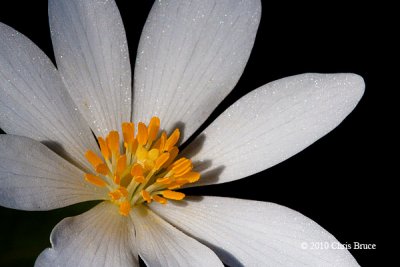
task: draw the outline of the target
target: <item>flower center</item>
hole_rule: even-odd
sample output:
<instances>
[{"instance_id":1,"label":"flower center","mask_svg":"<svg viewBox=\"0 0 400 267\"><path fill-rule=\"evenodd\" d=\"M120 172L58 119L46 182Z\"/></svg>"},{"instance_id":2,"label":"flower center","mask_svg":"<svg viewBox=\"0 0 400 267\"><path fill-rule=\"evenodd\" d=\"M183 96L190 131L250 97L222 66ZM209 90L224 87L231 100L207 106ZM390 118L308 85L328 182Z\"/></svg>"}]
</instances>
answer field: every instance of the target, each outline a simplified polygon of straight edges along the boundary
<instances>
[{"instance_id":1,"label":"flower center","mask_svg":"<svg viewBox=\"0 0 400 267\"><path fill-rule=\"evenodd\" d=\"M176 160L179 151L176 145L180 137L180 133L179 129L175 129L169 137L164 131L159 135L160 121L158 117L153 117L148 126L141 122L138 123L136 137L133 123L129 122L122 123L123 143L123 149L119 139L119 135L117 131L111 131L105 139L101 137L98 138L102 157L90 150L86 152L85 156L93 167L95 173L85 173L85 181L99 187L107 187L109 192L106 198L115 204L119 206L119 214L127 216L132 208L136 205L144 203L151 203L153 200L162 204L166 204L168 199L177 200L181 200L185 197L184 193L173 191L188 183L193 183L199 180L200 173L192 171L193 167L191 160L183 157Z\"/></svg>"}]
</instances>

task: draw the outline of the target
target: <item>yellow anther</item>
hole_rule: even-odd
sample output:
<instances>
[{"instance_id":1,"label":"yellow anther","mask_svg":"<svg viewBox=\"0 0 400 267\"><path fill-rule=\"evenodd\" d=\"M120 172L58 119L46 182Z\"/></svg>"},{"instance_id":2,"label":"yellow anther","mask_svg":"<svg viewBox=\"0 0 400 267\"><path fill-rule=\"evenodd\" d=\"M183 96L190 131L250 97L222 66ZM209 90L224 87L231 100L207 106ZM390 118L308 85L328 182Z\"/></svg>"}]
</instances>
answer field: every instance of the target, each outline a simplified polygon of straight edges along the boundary
<instances>
[{"instance_id":1,"label":"yellow anther","mask_svg":"<svg viewBox=\"0 0 400 267\"><path fill-rule=\"evenodd\" d=\"M128 144L132 144L134 141L134 124L130 122L126 122L122 123L122 130L123 134L124 142Z\"/></svg>"},{"instance_id":2,"label":"yellow anther","mask_svg":"<svg viewBox=\"0 0 400 267\"><path fill-rule=\"evenodd\" d=\"M121 156L118 159L116 173L118 175L122 175L126 168L126 156L125 154Z\"/></svg>"},{"instance_id":3,"label":"yellow anther","mask_svg":"<svg viewBox=\"0 0 400 267\"><path fill-rule=\"evenodd\" d=\"M134 180L138 183L143 183L145 181L145 177L143 176L135 176Z\"/></svg>"},{"instance_id":4,"label":"yellow anther","mask_svg":"<svg viewBox=\"0 0 400 267\"><path fill-rule=\"evenodd\" d=\"M124 216L128 216L129 213L131 209L131 205L129 201L125 201L121 203L119 207L119 213Z\"/></svg>"},{"instance_id":5,"label":"yellow anther","mask_svg":"<svg viewBox=\"0 0 400 267\"><path fill-rule=\"evenodd\" d=\"M109 171L109 170L106 164L102 163L98 165L97 165L96 169L95 167L96 172L103 175L107 175Z\"/></svg>"},{"instance_id":6,"label":"yellow anther","mask_svg":"<svg viewBox=\"0 0 400 267\"><path fill-rule=\"evenodd\" d=\"M157 158L157 159L155 163L154 169L159 170L165 163L168 159L169 158L169 154L170 153L166 152L162 154Z\"/></svg>"},{"instance_id":7,"label":"yellow anther","mask_svg":"<svg viewBox=\"0 0 400 267\"><path fill-rule=\"evenodd\" d=\"M133 177L138 176L143 176L143 169L141 165L136 163L136 165L135 163L131 170L131 174Z\"/></svg>"},{"instance_id":8,"label":"yellow anther","mask_svg":"<svg viewBox=\"0 0 400 267\"><path fill-rule=\"evenodd\" d=\"M168 160L167 161L164 165L166 167L167 167L172 164L175 159L177 156L179 152L179 149L177 147L173 147L169 152L170 155Z\"/></svg>"},{"instance_id":9,"label":"yellow anther","mask_svg":"<svg viewBox=\"0 0 400 267\"><path fill-rule=\"evenodd\" d=\"M168 186L170 187L166 187L171 190L175 190L181 188L181 185L177 184L178 183L174 183L170 185Z\"/></svg>"},{"instance_id":10,"label":"yellow anther","mask_svg":"<svg viewBox=\"0 0 400 267\"><path fill-rule=\"evenodd\" d=\"M183 169L185 169L189 167L192 167L192 163L191 160L190 160L186 158L182 158L176 162L180 161L178 162L180 163L175 164L174 162L173 167L172 169L177 172Z\"/></svg>"},{"instance_id":11,"label":"yellow anther","mask_svg":"<svg viewBox=\"0 0 400 267\"><path fill-rule=\"evenodd\" d=\"M182 158L176 162L172 165L172 169L174 172L174 176L181 176L191 171L193 167L192 162L189 160L185 158Z\"/></svg>"},{"instance_id":12,"label":"yellow anther","mask_svg":"<svg viewBox=\"0 0 400 267\"><path fill-rule=\"evenodd\" d=\"M114 153L118 155L119 153L119 146L120 148L119 139L119 135L117 131L111 131L107 137L106 139L109 150L114 154Z\"/></svg>"},{"instance_id":13,"label":"yellow anther","mask_svg":"<svg viewBox=\"0 0 400 267\"><path fill-rule=\"evenodd\" d=\"M185 194L183 193L169 190L165 190L160 193L166 198L174 200L182 200L185 196Z\"/></svg>"},{"instance_id":14,"label":"yellow anther","mask_svg":"<svg viewBox=\"0 0 400 267\"><path fill-rule=\"evenodd\" d=\"M175 189L181 188L181 186L188 183L188 181L184 179L178 179L180 180L176 180L172 183L168 185L168 189L174 190Z\"/></svg>"},{"instance_id":15,"label":"yellow anther","mask_svg":"<svg viewBox=\"0 0 400 267\"><path fill-rule=\"evenodd\" d=\"M171 179L167 177L163 178L158 178L156 181L157 183L167 185L171 183L172 183L172 179Z\"/></svg>"},{"instance_id":16,"label":"yellow anther","mask_svg":"<svg viewBox=\"0 0 400 267\"><path fill-rule=\"evenodd\" d=\"M119 191L113 191L108 193L109 196L113 201L118 200L122 197L122 196Z\"/></svg>"},{"instance_id":17,"label":"yellow anther","mask_svg":"<svg viewBox=\"0 0 400 267\"><path fill-rule=\"evenodd\" d=\"M188 168L182 169L182 170L178 172L179 171L174 172L174 176L177 177L181 177L185 175L191 171L193 167L191 166L186 167Z\"/></svg>"},{"instance_id":18,"label":"yellow anther","mask_svg":"<svg viewBox=\"0 0 400 267\"><path fill-rule=\"evenodd\" d=\"M139 145L136 151L136 156L140 161L144 161L148 156L148 152L144 147L140 145L140 147Z\"/></svg>"},{"instance_id":19,"label":"yellow anther","mask_svg":"<svg viewBox=\"0 0 400 267\"><path fill-rule=\"evenodd\" d=\"M105 187L107 185L105 181L104 181L99 177L92 174L85 174L85 180L99 187Z\"/></svg>"},{"instance_id":20,"label":"yellow anther","mask_svg":"<svg viewBox=\"0 0 400 267\"><path fill-rule=\"evenodd\" d=\"M165 141L166 143L167 137L166 133L167 132L163 131L160 138L157 141L154 145L153 147L157 149L159 149L159 151L164 151Z\"/></svg>"},{"instance_id":21,"label":"yellow anther","mask_svg":"<svg viewBox=\"0 0 400 267\"><path fill-rule=\"evenodd\" d=\"M174 175L176 177L181 177L187 174L192 171L193 167L191 164L190 166L189 166L185 169L183 169L183 170L179 172L175 172Z\"/></svg>"},{"instance_id":22,"label":"yellow anther","mask_svg":"<svg viewBox=\"0 0 400 267\"><path fill-rule=\"evenodd\" d=\"M156 138L159 130L160 124L160 120L159 118L154 116L154 117L151 118L148 128L148 138L147 142L151 144Z\"/></svg>"},{"instance_id":23,"label":"yellow anther","mask_svg":"<svg viewBox=\"0 0 400 267\"><path fill-rule=\"evenodd\" d=\"M174 131L167 140L165 144L164 150L166 151L170 151L172 148L178 141L180 136L180 132L179 129L175 129Z\"/></svg>"},{"instance_id":24,"label":"yellow anther","mask_svg":"<svg viewBox=\"0 0 400 267\"><path fill-rule=\"evenodd\" d=\"M153 195L155 196L152 196L153 200L161 204L165 204L167 203L167 199L164 198L157 195Z\"/></svg>"},{"instance_id":25,"label":"yellow anther","mask_svg":"<svg viewBox=\"0 0 400 267\"><path fill-rule=\"evenodd\" d=\"M118 200L123 197L127 197L129 193L125 187L119 187L119 188L111 192L109 192L109 195L112 200Z\"/></svg>"},{"instance_id":26,"label":"yellow anther","mask_svg":"<svg viewBox=\"0 0 400 267\"><path fill-rule=\"evenodd\" d=\"M132 152L136 151L137 147L138 149L138 142L135 138L134 141L133 140L131 151L134 151Z\"/></svg>"},{"instance_id":27,"label":"yellow anther","mask_svg":"<svg viewBox=\"0 0 400 267\"><path fill-rule=\"evenodd\" d=\"M172 167L174 167L179 165L183 163L188 159L184 158L181 158L177 160L172 164L171 168Z\"/></svg>"},{"instance_id":28,"label":"yellow anther","mask_svg":"<svg viewBox=\"0 0 400 267\"><path fill-rule=\"evenodd\" d=\"M115 201L115 200L119 200L122 196L122 194L117 190L115 191L113 191L108 193L111 199Z\"/></svg>"},{"instance_id":29,"label":"yellow anther","mask_svg":"<svg viewBox=\"0 0 400 267\"><path fill-rule=\"evenodd\" d=\"M200 173L196 172L190 172L186 174L181 177L181 178L186 180L190 183L192 183L197 182L200 178Z\"/></svg>"},{"instance_id":30,"label":"yellow anther","mask_svg":"<svg viewBox=\"0 0 400 267\"><path fill-rule=\"evenodd\" d=\"M151 197L149 193L150 192L145 191L147 190L142 190L141 193L143 199L148 203L152 202L151 201Z\"/></svg>"},{"instance_id":31,"label":"yellow anther","mask_svg":"<svg viewBox=\"0 0 400 267\"><path fill-rule=\"evenodd\" d=\"M99 137L98 140L100 146L101 152L103 156L105 159L109 159L110 157L110 152L107 145L106 141L101 137Z\"/></svg>"},{"instance_id":32,"label":"yellow anther","mask_svg":"<svg viewBox=\"0 0 400 267\"><path fill-rule=\"evenodd\" d=\"M151 160L153 160L153 161L157 159L159 155L159 150L157 149L151 149L148 153L147 157Z\"/></svg>"},{"instance_id":33,"label":"yellow anther","mask_svg":"<svg viewBox=\"0 0 400 267\"><path fill-rule=\"evenodd\" d=\"M144 163L144 168L146 171L150 171L154 168L155 164L154 161L150 160L145 160Z\"/></svg>"},{"instance_id":34,"label":"yellow anther","mask_svg":"<svg viewBox=\"0 0 400 267\"><path fill-rule=\"evenodd\" d=\"M103 164L103 162L99 156L92 151L90 150L88 150L85 154L85 156L86 158L93 167L95 170L98 165Z\"/></svg>"},{"instance_id":35,"label":"yellow anther","mask_svg":"<svg viewBox=\"0 0 400 267\"><path fill-rule=\"evenodd\" d=\"M141 122L138 123L138 128L137 139L139 144L141 145L145 145L147 143L148 137L148 133L147 128L145 124Z\"/></svg>"}]
</instances>

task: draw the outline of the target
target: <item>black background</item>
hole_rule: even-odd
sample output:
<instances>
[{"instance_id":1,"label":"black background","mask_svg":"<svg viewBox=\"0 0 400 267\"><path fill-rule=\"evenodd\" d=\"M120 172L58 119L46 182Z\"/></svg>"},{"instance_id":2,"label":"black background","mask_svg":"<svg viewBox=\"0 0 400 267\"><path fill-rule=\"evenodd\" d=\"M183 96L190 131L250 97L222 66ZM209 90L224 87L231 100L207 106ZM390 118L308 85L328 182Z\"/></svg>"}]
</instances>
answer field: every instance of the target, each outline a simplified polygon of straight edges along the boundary
<instances>
[{"instance_id":1,"label":"black background","mask_svg":"<svg viewBox=\"0 0 400 267\"><path fill-rule=\"evenodd\" d=\"M305 150L279 165L245 179L225 184L187 190L187 194L226 196L273 202L292 208L311 218L325 228L344 244L356 242L376 244L376 250L350 250L361 266L375 266L378 261L378 253L386 250L387 244L383 243L380 223L385 217L382 207L385 197L381 195L383 188L382 183L389 174L382 141L384 122L380 113L385 107L380 74L386 66L380 63L384 53L386 38L376 16L383 12L380 8L349 2L302 3L294 5L288 2L277 4L263 1L263 11L261 23L251 57L243 75L236 87L217 109L203 127L209 123L229 105L246 93L268 82L291 75L308 72L334 73L339 72L353 72L364 77L366 85L365 95L357 107L340 126ZM89 207L85 204L48 212L26 212L0 208L0 266L31 266L40 251L49 246L48 237L53 226L64 217L78 214ZM53 55L47 19L47 0L34 1L2 1L0 12L0 21L11 26L31 39L53 60ZM134 3L140 1L120 0L118 4L127 32L131 61L134 62L139 37L152 2L144 0L140 4Z\"/></svg>"}]
</instances>

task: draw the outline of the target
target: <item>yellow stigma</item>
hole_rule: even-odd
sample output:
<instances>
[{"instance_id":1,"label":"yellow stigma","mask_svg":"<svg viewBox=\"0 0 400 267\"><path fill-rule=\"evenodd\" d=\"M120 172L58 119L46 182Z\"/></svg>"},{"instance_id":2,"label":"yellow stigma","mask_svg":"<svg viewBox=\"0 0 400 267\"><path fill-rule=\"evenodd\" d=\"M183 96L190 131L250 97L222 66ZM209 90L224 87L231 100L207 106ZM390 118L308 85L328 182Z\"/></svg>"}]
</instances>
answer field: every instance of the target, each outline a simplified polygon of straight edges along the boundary
<instances>
[{"instance_id":1,"label":"yellow stigma","mask_svg":"<svg viewBox=\"0 0 400 267\"><path fill-rule=\"evenodd\" d=\"M169 137L165 132L159 133L160 121L158 117L153 117L147 126L143 122L138 123L136 137L134 124L130 122L122 122L122 141L117 131L111 131L105 138L99 137L98 141L100 148L101 156L90 150L86 152L85 156L93 168L93 173L85 173L85 180L95 186L108 188L109 192L105 198L119 206L119 213L126 217L134 206L155 201L162 204L166 204L168 200L181 200L185 197L184 193L173 191L189 183L194 183L200 179L200 174L193 171L193 165L190 159L182 157L177 159L179 152L177 145L180 135L179 129L175 129Z\"/></svg>"}]
</instances>

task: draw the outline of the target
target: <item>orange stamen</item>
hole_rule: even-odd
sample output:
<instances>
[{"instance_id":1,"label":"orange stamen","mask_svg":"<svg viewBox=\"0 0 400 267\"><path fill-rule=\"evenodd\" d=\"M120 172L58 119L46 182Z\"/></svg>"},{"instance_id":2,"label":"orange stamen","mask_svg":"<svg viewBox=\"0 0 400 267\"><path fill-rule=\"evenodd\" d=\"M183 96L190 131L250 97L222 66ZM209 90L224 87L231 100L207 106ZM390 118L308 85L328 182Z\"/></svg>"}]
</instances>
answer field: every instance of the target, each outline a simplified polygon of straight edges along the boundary
<instances>
[{"instance_id":1,"label":"orange stamen","mask_svg":"<svg viewBox=\"0 0 400 267\"><path fill-rule=\"evenodd\" d=\"M142 189L141 194L144 200L148 203L152 202L151 201L151 197L149 193L150 192L145 191L147 190L143 190Z\"/></svg>"},{"instance_id":2,"label":"orange stamen","mask_svg":"<svg viewBox=\"0 0 400 267\"><path fill-rule=\"evenodd\" d=\"M180 136L180 132L179 129L175 129L168 139L167 140L165 144L164 150L169 151L171 150L174 145L178 142Z\"/></svg>"},{"instance_id":3,"label":"orange stamen","mask_svg":"<svg viewBox=\"0 0 400 267\"><path fill-rule=\"evenodd\" d=\"M165 204L167 203L167 199L164 198L157 195L155 195L151 198L153 198L153 200L161 204Z\"/></svg>"},{"instance_id":4,"label":"orange stamen","mask_svg":"<svg viewBox=\"0 0 400 267\"><path fill-rule=\"evenodd\" d=\"M89 150L85 153L85 156L86 158L93 167L95 170L98 165L103 164L103 162L101 158L96 154L93 151Z\"/></svg>"},{"instance_id":5,"label":"orange stamen","mask_svg":"<svg viewBox=\"0 0 400 267\"><path fill-rule=\"evenodd\" d=\"M125 201L121 203L119 207L119 213L124 216L128 216L129 213L131 209L131 205L129 201Z\"/></svg>"},{"instance_id":6,"label":"orange stamen","mask_svg":"<svg viewBox=\"0 0 400 267\"><path fill-rule=\"evenodd\" d=\"M182 200L185 196L185 194L184 193L168 190L164 190L166 191L162 191L161 194L166 198L174 200Z\"/></svg>"},{"instance_id":7,"label":"orange stamen","mask_svg":"<svg viewBox=\"0 0 400 267\"><path fill-rule=\"evenodd\" d=\"M137 139L139 144L141 145L145 145L147 143L148 137L148 133L147 128L145 124L141 122L139 122L138 125L138 130Z\"/></svg>"},{"instance_id":8,"label":"orange stamen","mask_svg":"<svg viewBox=\"0 0 400 267\"><path fill-rule=\"evenodd\" d=\"M165 163L168 159L169 158L169 154L170 153L166 152L164 153L158 157L155 163L154 169L159 170Z\"/></svg>"},{"instance_id":9,"label":"orange stamen","mask_svg":"<svg viewBox=\"0 0 400 267\"><path fill-rule=\"evenodd\" d=\"M99 177L92 174L85 174L85 180L99 187L105 187L107 185L105 181L104 181Z\"/></svg>"},{"instance_id":10,"label":"orange stamen","mask_svg":"<svg viewBox=\"0 0 400 267\"><path fill-rule=\"evenodd\" d=\"M147 142L151 144L156 138L159 130L160 124L160 119L157 117L152 117L149 124L148 129L148 138Z\"/></svg>"},{"instance_id":11,"label":"orange stamen","mask_svg":"<svg viewBox=\"0 0 400 267\"><path fill-rule=\"evenodd\" d=\"M111 131L107 137L106 140L109 149L114 155L114 153L118 155L119 155L119 146L120 148L119 141L119 135L117 131Z\"/></svg>"},{"instance_id":12,"label":"orange stamen","mask_svg":"<svg viewBox=\"0 0 400 267\"><path fill-rule=\"evenodd\" d=\"M122 130L123 134L124 142L128 144L132 144L134 140L134 124L130 122L124 122L126 123L122 123Z\"/></svg>"},{"instance_id":13,"label":"orange stamen","mask_svg":"<svg viewBox=\"0 0 400 267\"><path fill-rule=\"evenodd\" d=\"M109 159L110 157L110 152L107 145L106 141L101 137L99 137L98 140L100 146L101 152L103 156L105 159Z\"/></svg>"}]
</instances>

